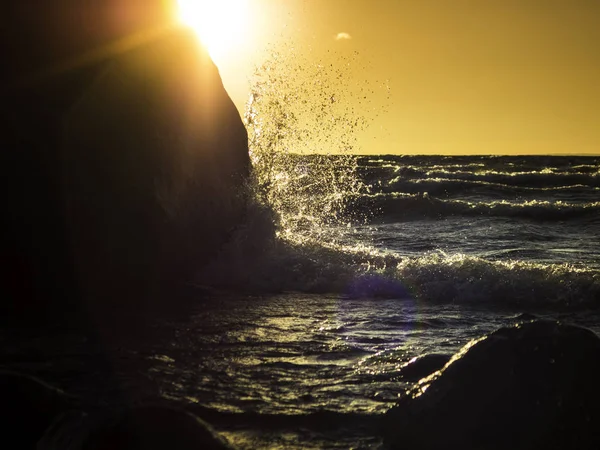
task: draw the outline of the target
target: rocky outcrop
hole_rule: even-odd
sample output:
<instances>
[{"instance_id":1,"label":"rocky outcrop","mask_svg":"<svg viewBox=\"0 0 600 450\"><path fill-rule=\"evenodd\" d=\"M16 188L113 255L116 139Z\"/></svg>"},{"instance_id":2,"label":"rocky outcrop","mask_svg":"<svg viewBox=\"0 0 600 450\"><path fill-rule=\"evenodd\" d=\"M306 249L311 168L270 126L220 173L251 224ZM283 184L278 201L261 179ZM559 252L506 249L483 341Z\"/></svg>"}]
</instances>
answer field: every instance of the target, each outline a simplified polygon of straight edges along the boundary
<instances>
[{"instance_id":1,"label":"rocky outcrop","mask_svg":"<svg viewBox=\"0 0 600 450\"><path fill-rule=\"evenodd\" d=\"M13 449L34 450L37 442L42 437L45 431L55 420L61 414L73 408L79 408L79 402L74 398L34 377L7 371L0 371L0 430L3 443Z\"/></svg>"},{"instance_id":2,"label":"rocky outcrop","mask_svg":"<svg viewBox=\"0 0 600 450\"><path fill-rule=\"evenodd\" d=\"M111 416L90 432L82 446L82 450L165 450L169 449L184 450L232 450L231 446L206 423L191 413L179 408L155 405L146 405L124 410Z\"/></svg>"},{"instance_id":3,"label":"rocky outcrop","mask_svg":"<svg viewBox=\"0 0 600 450\"><path fill-rule=\"evenodd\" d=\"M165 450L169 449L184 450L188 449L225 450L233 448L211 426L193 414L175 405L151 404L113 408L84 405L80 400L34 377L10 371L0 371L0 432L4 443L14 450L122 450Z\"/></svg>"},{"instance_id":4,"label":"rocky outcrop","mask_svg":"<svg viewBox=\"0 0 600 450\"><path fill-rule=\"evenodd\" d=\"M589 330L550 321L534 321L502 329L467 345L449 361L444 368L423 379L386 414L384 432L390 448L432 449L451 448L487 450L514 449L600 449L600 395L600 339Z\"/></svg>"},{"instance_id":5,"label":"rocky outcrop","mask_svg":"<svg viewBox=\"0 0 600 450\"><path fill-rule=\"evenodd\" d=\"M160 285L186 281L198 267L215 254L241 219L244 202L244 184L249 168L246 131L234 106L223 87L216 68L193 36L178 30L133 50L112 61L91 84L65 116L64 166L68 222L78 277L89 290L88 295L97 294L100 287L110 285L118 289L105 293L112 296L130 287L136 290L150 280Z\"/></svg>"},{"instance_id":6,"label":"rocky outcrop","mask_svg":"<svg viewBox=\"0 0 600 450\"><path fill-rule=\"evenodd\" d=\"M244 184L250 168L246 131L236 109L224 89L217 68L191 33L170 25L162 2L125 2L118 0L81 4L76 9L70 0L57 0L45 16L35 3L36 14L30 15L29 1L14 4L3 16L1 87L0 92L0 166L4 172L0 186L2 204L0 281L3 309L24 309L28 315L66 303L80 308L85 298L87 307L146 304L149 298L188 279L194 271L211 259L244 215ZM73 11L98 21L87 27L81 25Z\"/></svg>"}]
</instances>

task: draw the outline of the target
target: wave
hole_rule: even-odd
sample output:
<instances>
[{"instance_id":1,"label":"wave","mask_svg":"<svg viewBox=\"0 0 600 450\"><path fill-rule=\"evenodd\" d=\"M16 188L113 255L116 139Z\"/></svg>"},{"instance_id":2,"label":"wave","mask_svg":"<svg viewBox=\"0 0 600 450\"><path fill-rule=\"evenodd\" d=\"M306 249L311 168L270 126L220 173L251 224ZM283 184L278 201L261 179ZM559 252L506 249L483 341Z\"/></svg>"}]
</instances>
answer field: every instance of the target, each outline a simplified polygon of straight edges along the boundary
<instances>
[{"instance_id":1,"label":"wave","mask_svg":"<svg viewBox=\"0 0 600 450\"><path fill-rule=\"evenodd\" d=\"M564 307L595 306L600 295L599 271L581 269L567 264L555 265L514 260L494 261L462 254L428 253L410 257L353 244L348 232L353 224L380 221L386 223L450 217L498 217L544 221L597 220L600 207L595 195L600 188L600 159L587 157L393 156L357 156L351 154L356 147L356 131L364 131L365 118L359 116L332 88L325 85L315 88L325 66L278 75L276 69L291 65L298 68L297 61L283 61L275 58L261 77L251 97L245 118L249 131L256 183L255 196L261 208L249 206L247 223L238 229L231 241L212 262L198 273L194 284L208 289L260 295L290 291L336 295L342 298L376 298L409 299L426 302L469 302L498 306L518 305ZM325 148L343 155L313 155L307 153Z\"/></svg>"},{"instance_id":2,"label":"wave","mask_svg":"<svg viewBox=\"0 0 600 450\"><path fill-rule=\"evenodd\" d=\"M374 184L375 179L388 189L393 188L394 184L400 181L411 181L418 180L422 181L439 180L447 181L452 180L463 182L482 183L487 183L511 187L518 187L534 189L547 188L554 188L577 185L595 188L600 187L600 171L588 172L558 172L548 169L541 171L511 172L492 170L466 171L463 167L459 170L449 170L445 168L426 168L408 166L404 167L395 167L391 165L384 165L376 167L363 167L362 174L366 180Z\"/></svg>"},{"instance_id":3,"label":"wave","mask_svg":"<svg viewBox=\"0 0 600 450\"><path fill-rule=\"evenodd\" d=\"M531 163L538 161L525 158L514 161L504 158L480 159L476 158L468 159L450 160L438 157L400 159L390 156L378 159L363 159L359 161L359 174L370 185L374 192L412 192L427 185L430 193L434 188L436 193L460 193L462 188L469 190L493 188L498 190L491 193L510 195L514 192L521 193L572 189L584 191L600 189L600 164L594 159L586 164L570 164L568 159L555 159L552 166Z\"/></svg>"},{"instance_id":4,"label":"wave","mask_svg":"<svg viewBox=\"0 0 600 450\"><path fill-rule=\"evenodd\" d=\"M242 238L232 240L210 266L204 268L195 279L195 285L212 290L261 295L288 292L314 293L336 295L341 298L390 299L408 299L431 303L466 303L497 307L566 308L600 308L600 270L578 268L568 264L545 264L515 260L492 261L459 253L447 254L438 251L414 257L404 257L391 252L381 252L367 246L344 246L340 244L313 241L293 242L274 237L266 243ZM251 249L262 248L260 253ZM244 236L253 236L245 231Z\"/></svg>"},{"instance_id":5,"label":"wave","mask_svg":"<svg viewBox=\"0 0 600 450\"><path fill-rule=\"evenodd\" d=\"M449 196L455 194L475 194L481 196L498 197L502 198L510 196L558 196L562 195L577 196L587 196L600 190L600 187L591 187L582 184L554 186L550 187L518 186L479 180L469 180L445 178L405 179L396 176L378 190L385 193L420 193L427 192L432 195Z\"/></svg>"},{"instance_id":6,"label":"wave","mask_svg":"<svg viewBox=\"0 0 600 450\"><path fill-rule=\"evenodd\" d=\"M530 219L544 221L568 220L589 217L595 218L600 212L600 202L576 203L561 201L551 201L533 200L521 202L511 202L504 200L481 202L464 200L442 199L431 196L427 193L420 194L391 193L393 194L379 194L365 195L355 198L348 207L370 214L372 219L377 218L387 221L406 221L428 219L438 219L451 216L462 216L470 217L479 216L508 217Z\"/></svg>"},{"instance_id":7,"label":"wave","mask_svg":"<svg viewBox=\"0 0 600 450\"><path fill-rule=\"evenodd\" d=\"M584 173L556 172L548 170L521 172L503 172L492 170L481 172L452 172L444 170L432 171L425 172L424 175L429 178L438 178L443 177L465 181L481 181L512 186L525 187L556 187L568 185L583 185L591 187L600 187L600 172L592 173Z\"/></svg>"},{"instance_id":8,"label":"wave","mask_svg":"<svg viewBox=\"0 0 600 450\"><path fill-rule=\"evenodd\" d=\"M464 170L464 168L509 171L540 171L540 167L563 172L574 171L598 172L600 161L599 156L507 156L497 155L463 156L419 155L382 155L375 158L366 156L361 157L361 164L365 165L390 164L400 167L430 168L434 170L439 168Z\"/></svg>"}]
</instances>

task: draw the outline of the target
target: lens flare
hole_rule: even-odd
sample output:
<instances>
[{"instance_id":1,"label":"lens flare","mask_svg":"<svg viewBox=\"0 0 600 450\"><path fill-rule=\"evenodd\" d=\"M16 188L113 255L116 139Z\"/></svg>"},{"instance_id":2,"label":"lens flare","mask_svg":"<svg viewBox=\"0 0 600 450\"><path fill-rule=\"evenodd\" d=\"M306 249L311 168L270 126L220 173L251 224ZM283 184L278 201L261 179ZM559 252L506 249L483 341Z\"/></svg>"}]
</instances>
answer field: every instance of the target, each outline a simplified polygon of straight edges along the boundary
<instances>
[{"instance_id":1,"label":"lens flare","mask_svg":"<svg viewBox=\"0 0 600 450\"><path fill-rule=\"evenodd\" d=\"M249 9L247 0L179 0L178 7L178 16L180 21L195 31L214 59L222 58L237 46L243 43L247 29Z\"/></svg>"}]
</instances>

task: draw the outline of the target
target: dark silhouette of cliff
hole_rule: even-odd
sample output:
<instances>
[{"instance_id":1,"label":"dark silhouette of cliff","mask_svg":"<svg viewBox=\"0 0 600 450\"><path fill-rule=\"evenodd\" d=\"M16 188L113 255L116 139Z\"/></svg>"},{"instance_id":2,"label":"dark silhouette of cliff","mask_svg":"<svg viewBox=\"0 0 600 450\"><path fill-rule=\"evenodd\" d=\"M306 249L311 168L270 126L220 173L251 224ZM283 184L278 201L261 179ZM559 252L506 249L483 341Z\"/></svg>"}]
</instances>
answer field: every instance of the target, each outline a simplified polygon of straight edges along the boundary
<instances>
[{"instance_id":1,"label":"dark silhouette of cliff","mask_svg":"<svg viewBox=\"0 0 600 450\"><path fill-rule=\"evenodd\" d=\"M199 267L212 258L242 218L245 200L243 187L249 171L247 134L236 108L225 91L217 69L193 34L172 24L170 9L162 1L128 2L121 0L86 2L63 0L42 3L27 0L13 3L2 11L0 34L0 119L1 221L0 306L3 312L22 312L30 319L57 310L86 311L121 309L140 310L163 299L165 293L185 283Z\"/></svg>"}]
</instances>

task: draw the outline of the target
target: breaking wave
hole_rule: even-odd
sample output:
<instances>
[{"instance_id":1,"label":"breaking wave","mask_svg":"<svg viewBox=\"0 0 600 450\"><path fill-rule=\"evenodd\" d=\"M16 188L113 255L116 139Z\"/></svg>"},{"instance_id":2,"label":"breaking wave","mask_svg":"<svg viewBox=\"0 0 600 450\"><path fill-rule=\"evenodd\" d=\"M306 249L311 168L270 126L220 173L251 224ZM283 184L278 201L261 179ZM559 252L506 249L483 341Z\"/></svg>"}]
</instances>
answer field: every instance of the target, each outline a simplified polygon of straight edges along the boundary
<instances>
[{"instance_id":1,"label":"breaking wave","mask_svg":"<svg viewBox=\"0 0 600 450\"><path fill-rule=\"evenodd\" d=\"M199 286L256 294L291 292L333 294L345 298L365 298L412 299L429 303L465 303L499 307L544 308L597 308L600 304L600 271L568 264L544 264L517 260L491 261L481 257L459 254L446 254L439 251L427 253L417 257L403 257L390 252L379 252L369 247L311 243L295 244L280 240L272 241L269 249L258 256L237 246L246 246L248 241L241 241L224 251L220 258L196 280ZM231 260L237 260L237 264L231 264Z\"/></svg>"},{"instance_id":2,"label":"breaking wave","mask_svg":"<svg viewBox=\"0 0 600 450\"><path fill-rule=\"evenodd\" d=\"M195 285L213 291L231 291L251 295L291 292L328 294L341 298L406 299L429 303L470 303L488 307L553 308L596 308L600 303L600 271L584 264L550 263L543 260L494 259L484 257L486 248L474 253L434 251L399 255L388 247L371 245L362 225L378 223L388 224L456 218L477 220L490 217L501 230L505 221L533 220L539 223L597 223L599 215L600 166L597 157L496 157L356 156L361 147L357 136L367 128L371 118L363 112L374 110L367 95L363 105L355 101L357 74L364 64L358 54L340 55L337 64L323 64L292 49L286 56L274 51L270 59L257 69L245 116L254 170L252 197L243 226L239 227L216 259L196 276ZM386 89L385 83L375 88L362 86L360 90Z\"/></svg>"},{"instance_id":3,"label":"breaking wave","mask_svg":"<svg viewBox=\"0 0 600 450\"><path fill-rule=\"evenodd\" d=\"M578 203L572 203L559 200L555 201L539 200L517 201L501 200L483 202L454 199L442 199L431 196L427 193L422 194L393 193L385 194L364 195L356 198L352 206L357 210L367 211L375 217L390 221L407 221L427 218L432 219L438 219L450 216L477 216L512 217L546 221L563 221L588 217L596 220L600 211L600 202Z\"/></svg>"}]
</instances>

